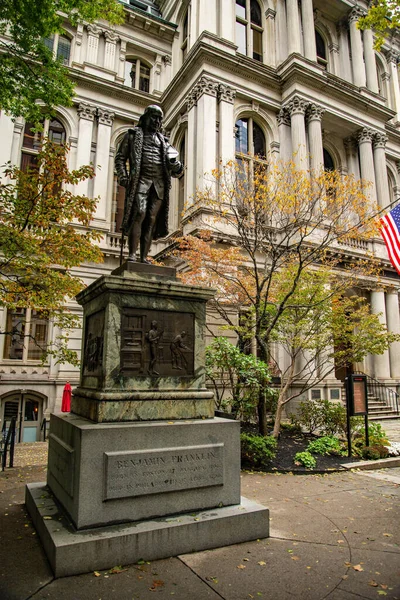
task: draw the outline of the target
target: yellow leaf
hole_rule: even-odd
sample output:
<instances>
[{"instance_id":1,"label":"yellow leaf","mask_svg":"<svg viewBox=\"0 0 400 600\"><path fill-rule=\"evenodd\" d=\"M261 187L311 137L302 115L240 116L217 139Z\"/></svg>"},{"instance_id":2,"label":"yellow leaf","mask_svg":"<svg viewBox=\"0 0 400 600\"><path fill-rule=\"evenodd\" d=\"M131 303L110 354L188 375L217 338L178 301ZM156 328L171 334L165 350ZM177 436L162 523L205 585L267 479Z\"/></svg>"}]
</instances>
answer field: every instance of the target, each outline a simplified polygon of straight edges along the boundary
<instances>
[{"instance_id":1,"label":"yellow leaf","mask_svg":"<svg viewBox=\"0 0 400 600\"><path fill-rule=\"evenodd\" d=\"M94 574L95 577L99 577L102 575L97 571L95 571Z\"/></svg>"},{"instance_id":2,"label":"yellow leaf","mask_svg":"<svg viewBox=\"0 0 400 600\"><path fill-rule=\"evenodd\" d=\"M246 567L247 566L241 564L236 567L239 569L245 569Z\"/></svg>"},{"instance_id":3,"label":"yellow leaf","mask_svg":"<svg viewBox=\"0 0 400 600\"><path fill-rule=\"evenodd\" d=\"M266 562L264 561L259 561L257 564L261 566L267 565L266 564Z\"/></svg>"},{"instance_id":4,"label":"yellow leaf","mask_svg":"<svg viewBox=\"0 0 400 600\"><path fill-rule=\"evenodd\" d=\"M359 563L358 565L354 565L353 568L356 571L362 571L364 570Z\"/></svg>"}]
</instances>

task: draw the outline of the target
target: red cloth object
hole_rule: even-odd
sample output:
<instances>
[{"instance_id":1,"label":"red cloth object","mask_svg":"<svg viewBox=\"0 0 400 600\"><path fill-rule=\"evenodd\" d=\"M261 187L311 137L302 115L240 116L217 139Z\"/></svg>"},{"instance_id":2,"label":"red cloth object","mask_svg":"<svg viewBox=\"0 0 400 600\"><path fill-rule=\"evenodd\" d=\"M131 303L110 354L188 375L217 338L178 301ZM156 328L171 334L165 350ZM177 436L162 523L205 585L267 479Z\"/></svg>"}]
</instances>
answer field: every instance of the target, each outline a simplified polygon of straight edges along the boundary
<instances>
[{"instance_id":1,"label":"red cloth object","mask_svg":"<svg viewBox=\"0 0 400 600\"><path fill-rule=\"evenodd\" d=\"M68 381L64 387L62 399L61 411L64 412L70 412L71 400L72 390L71 386L69 382Z\"/></svg>"}]
</instances>

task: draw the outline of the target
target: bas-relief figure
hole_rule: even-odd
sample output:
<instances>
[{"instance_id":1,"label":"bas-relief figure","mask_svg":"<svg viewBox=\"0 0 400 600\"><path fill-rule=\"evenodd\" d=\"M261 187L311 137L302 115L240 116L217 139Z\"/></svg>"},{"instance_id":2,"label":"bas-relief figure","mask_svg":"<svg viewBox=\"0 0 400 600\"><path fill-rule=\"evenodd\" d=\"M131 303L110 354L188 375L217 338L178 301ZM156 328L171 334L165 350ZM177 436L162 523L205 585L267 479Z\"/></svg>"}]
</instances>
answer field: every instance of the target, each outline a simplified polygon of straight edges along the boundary
<instances>
[{"instance_id":1,"label":"bas-relief figure","mask_svg":"<svg viewBox=\"0 0 400 600\"><path fill-rule=\"evenodd\" d=\"M129 256L128 260L135 261L138 248L140 252L139 261L146 264L152 240L164 237L168 234L168 223L169 195L171 184L171 177L179 177L184 169L178 158L178 153L160 132L163 116L161 108L155 105L150 105L139 119L138 125L126 133L116 153L115 164L119 182L126 190L124 213L122 224L122 231L128 238Z\"/></svg>"}]
</instances>

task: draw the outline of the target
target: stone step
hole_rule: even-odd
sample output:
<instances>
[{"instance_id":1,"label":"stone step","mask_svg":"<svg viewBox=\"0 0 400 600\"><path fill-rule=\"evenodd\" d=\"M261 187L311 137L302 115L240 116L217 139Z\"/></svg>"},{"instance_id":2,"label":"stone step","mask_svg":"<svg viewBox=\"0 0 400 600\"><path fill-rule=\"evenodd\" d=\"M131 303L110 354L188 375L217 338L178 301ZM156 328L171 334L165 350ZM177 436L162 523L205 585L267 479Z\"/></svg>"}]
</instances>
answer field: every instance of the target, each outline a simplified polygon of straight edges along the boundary
<instances>
[{"instance_id":1,"label":"stone step","mask_svg":"<svg viewBox=\"0 0 400 600\"><path fill-rule=\"evenodd\" d=\"M369 420L398 420L400 419L400 415L394 411L390 412L392 413L384 414L372 414L370 412L368 416Z\"/></svg>"}]
</instances>

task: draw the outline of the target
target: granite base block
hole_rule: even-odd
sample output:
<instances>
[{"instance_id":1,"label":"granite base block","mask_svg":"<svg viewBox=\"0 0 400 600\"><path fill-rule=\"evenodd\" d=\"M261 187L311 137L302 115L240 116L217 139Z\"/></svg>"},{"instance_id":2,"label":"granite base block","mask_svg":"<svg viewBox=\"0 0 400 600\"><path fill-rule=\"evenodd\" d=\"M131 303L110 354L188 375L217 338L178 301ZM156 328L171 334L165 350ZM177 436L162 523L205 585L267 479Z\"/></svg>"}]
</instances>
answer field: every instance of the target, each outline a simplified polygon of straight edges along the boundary
<instances>
[{"instance_id":1,"label":"granite base block","mask_svg":"<svg viewBox=\"0 0 400 600\"><path fill-rule=\"evenodd\" d=\"M55 577L70 576L92 571L111 568L117 564L124 565L136 563L141 559L154 560L269 537L269 509L242 497L241 504L187 514L181 514L130 524L124 524L78 531L74 529L64 511L55 500L45 483L27 484L26 493L26 506L41 540Z\"/></svg>"}]
</instances>

